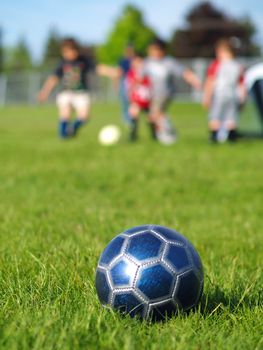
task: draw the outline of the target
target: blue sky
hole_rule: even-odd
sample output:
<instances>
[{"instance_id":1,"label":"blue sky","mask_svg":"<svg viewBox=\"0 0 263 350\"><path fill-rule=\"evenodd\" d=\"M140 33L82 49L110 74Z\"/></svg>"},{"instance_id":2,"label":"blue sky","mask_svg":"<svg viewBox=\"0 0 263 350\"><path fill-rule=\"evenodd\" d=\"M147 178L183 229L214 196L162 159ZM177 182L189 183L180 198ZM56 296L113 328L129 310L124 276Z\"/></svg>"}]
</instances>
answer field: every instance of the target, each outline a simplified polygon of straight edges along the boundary
<instances>
[{"instance_id":1,"label":"blue sky","mask_svg":"<svg viewBox=\"0 0 263 350\"><path fill-rule=\"evenodd\" d=\"M35 59L41 56L43 45L50 27L55 27L63 34L76 36L85 42L90 43L95 43L102 42L112 26L112 24L121 11L122 7L126 4L128 0L45 0L41 1L33 0L13 0L5 1L3 0L0 6L0 24L4 29L4 41L6 45L12 45L17 41L19 37L26 37L29 45L33 52ZM145 13L146 21L164 37L168 38L172 30L184 23L184 16L191 6L199 2L198 0L132 0L128 2L138 5ZM263 45L263 0L214 0L213 2L223 9L234 16L240 16L251 15L259 30L258 40L262 39L262 47Z\"/></svg>"}]
</instances>

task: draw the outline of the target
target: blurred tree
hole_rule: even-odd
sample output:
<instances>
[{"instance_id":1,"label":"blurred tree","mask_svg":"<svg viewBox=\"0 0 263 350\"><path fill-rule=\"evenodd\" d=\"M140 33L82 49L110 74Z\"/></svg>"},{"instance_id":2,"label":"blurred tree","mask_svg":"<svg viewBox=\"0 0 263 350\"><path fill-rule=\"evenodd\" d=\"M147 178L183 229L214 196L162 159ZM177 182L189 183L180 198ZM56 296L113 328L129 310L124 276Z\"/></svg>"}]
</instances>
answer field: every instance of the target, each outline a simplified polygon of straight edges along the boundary
<instances>
[{"instance_id":1,"label":"blurred tree","mask_svg":"<svg viewBox=\"0 0 263 350\"><path fill-rule=\"evenodd\" d=\"M172 53L179 57L213 57L214 53L214 45L217 40L223 37L227 37L232 38L240 55L245 56L254 56L260 54L260 48L253 42L256 29L252 21L248 18L236 20L230 17L209 2L202 2L195 6L189 13L186 18L186 28L177 30L172 37L171 46Z\"/></svg>"},{"instance_id":2,"label":"blurred tree","mask_svg":"<svg viewBox=\"0 0 263 350\"><path fill-rule=\"evenodd\" d=\"M52 67L57 64L57 62L61 56L60 55L60 50L61 38L56 29L52 28L50 31L45 45L43 58L42 62L42 66L50 68L54 68Z\"/></svg>"},{"instance_id":3,"label":"blurred tree","mask_svg":"<svg viewBox=\"0 0 263 350\"><path fill-rule=\"evenodd\" d=\"M139 9L132 5L127 5L124 9L122 14L117 20L114 26L107 39L105 44L98 48L97 52L99 60L106 63L116 64L116 63L121 57L125 48L128 44L132 44L135 48L137 50L145 54L149 41L155 37L155 32L146 24L142 13Z\"/></svg>"},{"instance_id":4,"label":"blurred tree","mask_svg":"<svg viewBox=\"0 0 263 350\"><path fill-rule=\"evenodd\" d=\"M10 71L19 71L28 70L32 68L33 66L31 54L27 44L24 38L21 38L15 47L5 49L5 57L6 57L4 66L5 70Z\"/></svg>"}]
</instances>

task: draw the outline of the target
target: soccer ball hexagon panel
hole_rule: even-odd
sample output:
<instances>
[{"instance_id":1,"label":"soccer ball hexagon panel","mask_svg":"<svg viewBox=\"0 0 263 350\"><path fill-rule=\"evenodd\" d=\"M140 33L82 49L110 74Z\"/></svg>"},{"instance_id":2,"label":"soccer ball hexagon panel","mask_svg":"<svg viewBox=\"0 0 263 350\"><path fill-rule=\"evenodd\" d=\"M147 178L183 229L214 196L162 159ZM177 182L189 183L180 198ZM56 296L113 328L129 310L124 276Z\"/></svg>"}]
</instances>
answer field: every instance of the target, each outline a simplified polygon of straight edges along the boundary
<instances>
[{"instance_id":1,"label":"soccer ball hexagon panel","mask_svg":"<svg viewBox=\"0 0 263 350\"><path fill-rule=\"evenodd\" d=\"M132 317L136 316L146 319L163 319L176 313L179 309L186 311L196 306L200 300L203 289L204 277L201 259L192 244L184 237L176 231L158 225L146 225L127 230L116 237L108 244L100 258L96 274L96 287L99 299L103 305L107 305Z\"/></svg>"}]
</instances>

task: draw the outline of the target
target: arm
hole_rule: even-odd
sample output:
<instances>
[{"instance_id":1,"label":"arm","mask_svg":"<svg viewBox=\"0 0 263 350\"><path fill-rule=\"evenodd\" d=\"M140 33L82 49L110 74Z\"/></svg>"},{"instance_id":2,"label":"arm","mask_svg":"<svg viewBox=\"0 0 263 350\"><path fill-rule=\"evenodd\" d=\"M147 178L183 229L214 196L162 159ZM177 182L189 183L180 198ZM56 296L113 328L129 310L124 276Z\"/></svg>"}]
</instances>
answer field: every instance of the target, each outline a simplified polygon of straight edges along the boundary
<instances>
[{"instance_id":1,"label":"arm","mask_svg":"<svg viewBox=\"0 0 263 350\"><path fill-rule=\"evenodd\" d=\"M106 65L102 64L98 64L96 68L96 73L101 76L107 77L114 80L120 78L122 74L122 72L120 68Z\"/></svg>"},{"instance_id":2,"label":"arm","mask_svg":"<svg viewBox=\"0 0 263 350\"><path fill-rule=\"evenodd\" d=\"M175 77L179 77L182 78L189 84L197 90L201 90L202 88L202 84L200 80L194 72L189 69L185 68L182 64L178 63L177 60L174 59L170 60L170 61L172 68L173 74Z\"/></svg>"},{"instance_id":3,"label":"arm","mask_svg":"<svg viewBox=\"0 0 263 350\"><path fill-rule=\"evenodd\" d=\"M195 73L190 70L191 69L186 69L183 73L183 78L186 82L197 90L201 90L202 88L202 84L200 80Z\"/></svg>"},{"instance_id":4,"label":"arm","mask_svg":"<svg viewBox=\"0 0 263 350\"><path fill-rule=\"evenodd\" d=\"M205 83L203 99L203 101L202 103L205 108L208 109L210 108L213 96L214 90L214 79L212 77L208 77Z\"/></svg>"},{"instance_id":5,"label":"arm","mask_svg":"<svg viewBox=\"0 0 263 350\"><path fill-rule=\"evenodd\" d=\"M38 98L39 102L43 103L44 102L47 100L52 91L58 83L59 79L57 76L53 75L49 77L44 84L44 85L38 95Z\"/></svg>"},{"instance_id":6,"label":"arm","mask_svg":"<svg viewBox=\"0 0 263 350\"><path fill-rule=\"evenodd\" d=\"M245 104L246 101L248 97L248 91L245 82L245 78L244 69L242 69L242 70L239 81L238 87L238 91L239 101L241 104Z\"/></svg>"},{"instance_id":7,"label":"arm","mask_svg":"<svg viewBox=\"0 0 263 350\"><path fill-rule=\"evenodd\" d=\"M246 101L248 97L248 92L246 88L245 84L240 84L238 89L240 101L241 104L245 104Z\"/></svg>"}]
</instances>

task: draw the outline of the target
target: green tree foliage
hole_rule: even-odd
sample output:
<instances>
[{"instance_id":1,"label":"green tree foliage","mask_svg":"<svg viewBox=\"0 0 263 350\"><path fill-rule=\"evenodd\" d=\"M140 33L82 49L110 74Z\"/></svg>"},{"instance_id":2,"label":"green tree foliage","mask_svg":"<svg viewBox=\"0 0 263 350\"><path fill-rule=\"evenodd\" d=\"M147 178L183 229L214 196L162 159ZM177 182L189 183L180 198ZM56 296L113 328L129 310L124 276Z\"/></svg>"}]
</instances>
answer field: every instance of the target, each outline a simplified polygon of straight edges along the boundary
<instances>
[{"instance_id":1,"label":"green tree foliage","mask_svg":"<svg viewBox=\"0 0 263 350\"><path fill-rule=\"evenodd\" d=\"M256 28L250 18L240 19L235 19L218 9L209 2L203 2L203 3L196 5L189 13L186 18L186 27L175 32L172 38L171 45L171 51L178 57L213 57L214 53L214 45L217 40L223 37L232 37L236 43L240 55L245 56L251 56L258 55L260 51L258 46L254 42L254 36L256 32Z\"/></svg>"},{"instance_id":2,"label":"green tree foliage","mask_svg":"<svg viewBox=\"0 0 263 350\"><path fill-rule=\"evenodd\" d=\"M120 59L127 44L131 44L134 45L135 49L145 54L148 43L155 36L155 32L146 24L142 12L137 8L131 5L127 5L124 9L122 14L117 20L104 45L98 48L97 52L99 60L106 63L116 64L116 62Z\"/></svg>"},{"instance_id":3,"label":"green tree foliage","mask_svg":"<svg viewBox=\"0 0 263 350\"><path fill-rule=\"evenodd\" d=\"M24 38L21 38L18 42L16 46L12 48L7 48L5 51L5 64L4 66L5 70L10 71L22 71L32 69L33 65L31 54L28 46Z\"/></svg>"},{"instance_id":4,"label":"green tree foliage","mask_svg":"<svg viewBox=\"0 0 263 350\"><path fill-rule=\"evenodd\" d=\"M54 66L60 57L60 50L61 38L56 29L51 29L48 36L45 46L43 58L42 65L49 68Z\"/></svg>"}]
</instances>

